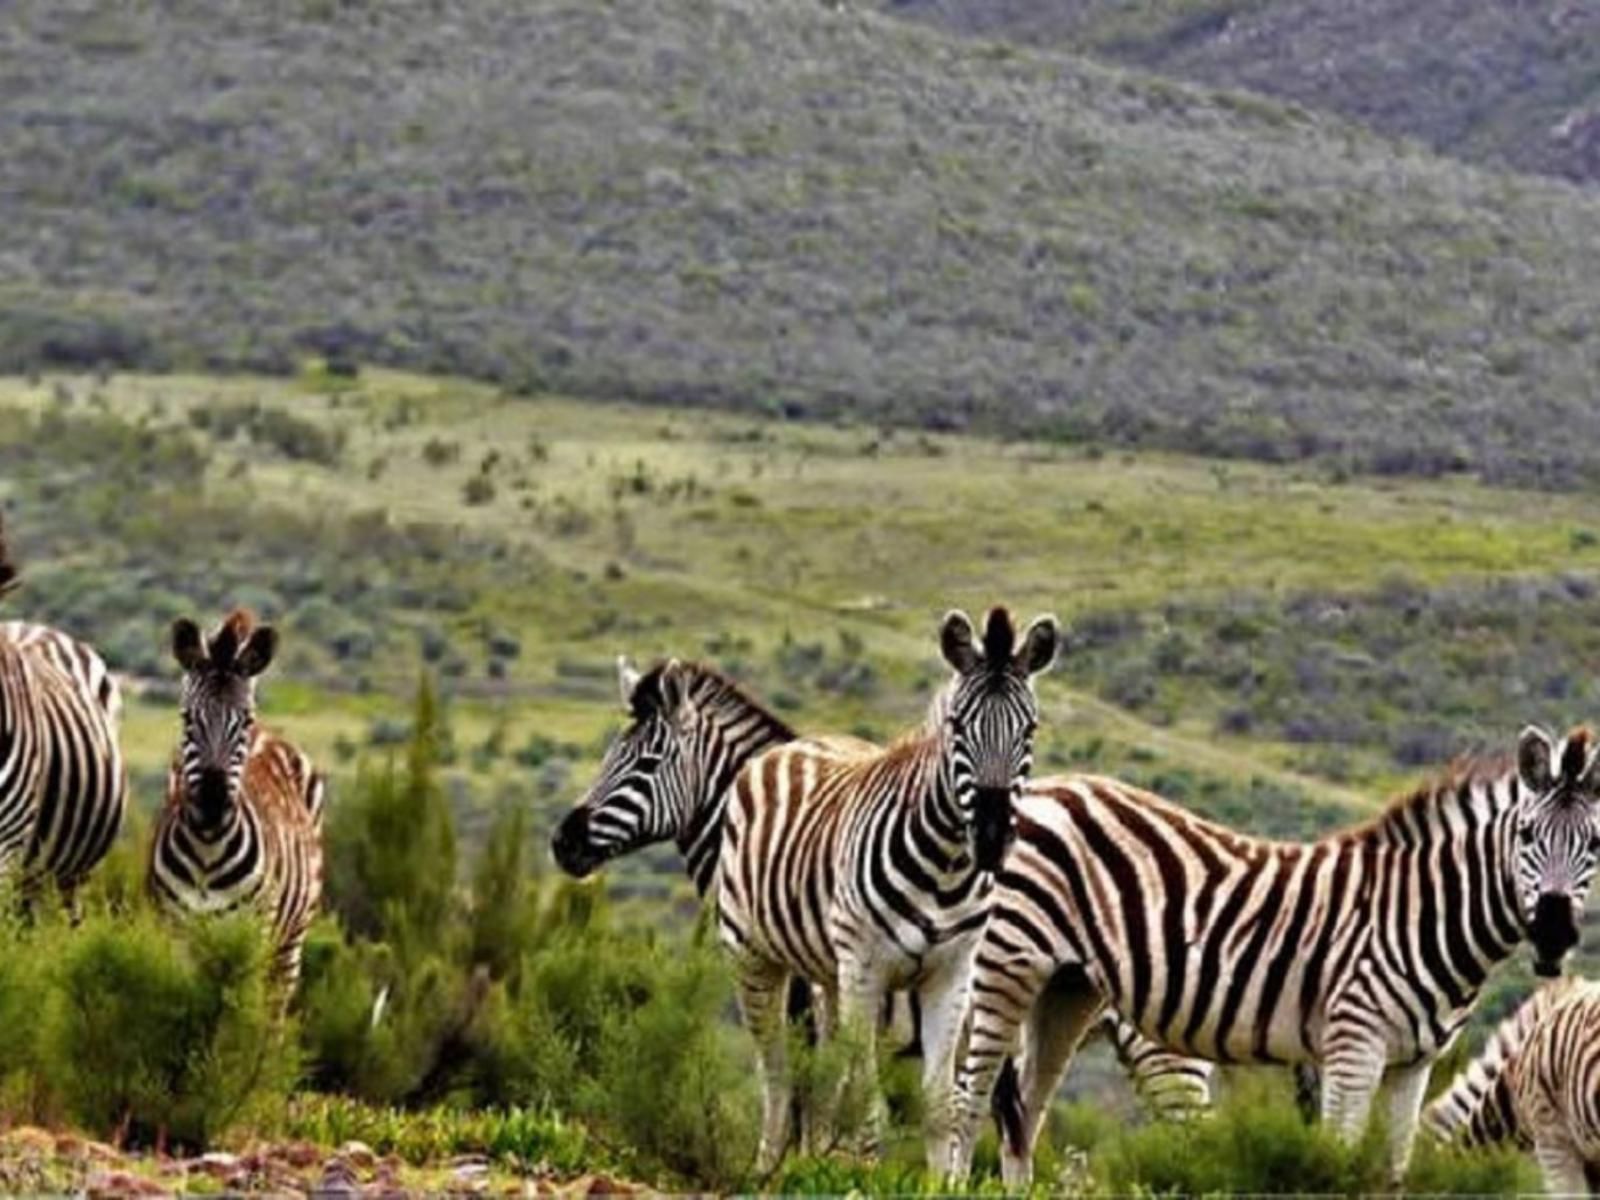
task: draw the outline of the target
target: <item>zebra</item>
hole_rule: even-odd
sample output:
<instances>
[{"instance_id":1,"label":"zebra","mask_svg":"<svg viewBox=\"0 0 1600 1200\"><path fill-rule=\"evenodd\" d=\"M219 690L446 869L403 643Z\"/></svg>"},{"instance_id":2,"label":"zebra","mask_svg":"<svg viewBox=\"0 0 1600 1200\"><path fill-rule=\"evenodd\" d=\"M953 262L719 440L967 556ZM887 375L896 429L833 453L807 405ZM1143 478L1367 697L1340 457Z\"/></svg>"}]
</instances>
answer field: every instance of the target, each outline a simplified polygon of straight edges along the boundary
<instances>
[{"instance_id":1,"label":"zebra","mask_svg":"<svg viewBox=\"0 0 1600 1200\"><path fill-rule=\"evenodd\" d=\"M304 751L258 724L255 709L255 680L271 663L277 644L276 630L242 609L233 611L208 638L186 617L172 625L172 653L184 672L181 694L181 736L167 777L166 800L154 827L146 888L161 909L175 916L207 914L254 908L270 923L273 945L272 979L286 1008L298 982L302 944L320 902L323 880L322 825L325 782Z\"/></svg>"},{"instance_id":2,"label":"zebra","mask_svg":"<svg viewBox=\"0 0 1600 1200\"><path fill-rule=\"evenodd\" d=\"M968 617L951 611L941 626L941 650L956 674L933 700L926 725L885 749L837 738L802 739L764 752L740 771L729 799L717 876L719 938L732 959L742 1014L758 1045L764 1111L757 1169L771 1171L782 1156L790 1089L785 1060L781 997L791 975L800 975L822 989L825 1028L850 1027L863 1038L863 1053L853 1067L867 1081L875 1080L874 1020L885 992L914 988L922 1014L924 1088L952 1072L965 1009L972 946L987 917L989 893L1013 837L1012 797L1029 772L1038 711L1032 679L1054 661L1059 634L1053 616L1036 619L1020 642L1008 611L998 607L988 614L980 648ZM925 1132L930 1153L942 1146L947 1130L930 1122Z\"/></svg>"},{"instance_id":3,"label":"zebra","mask_svg":"<svg viewBox=\"0 0 1600 1200\"><path fill-rule=\"evenodd\" d=\"M1542 986L1497 1027L1480 1054L1424 1112L1424 1126L1438 1138L1470 1146L1509 1142L1534 1152L1550 1194L1593 1194L1600 1189L1600 984L1568 976Z\"/></svg>"},{"instance_id":4,"label":"zebra","mask_svg":"<svg viewBox=\"0 0 1600 1200\"><path fill-rule=\"evenodd\" d=\"M1009 1184L1026 1182L1045 1106L1089 1021L1108 1003L1152 1039L1185 1054L1224 1061L1317 1062L1323 1067L1323 1118L1345 1137L1358 1135L1387 1070L1391 1165L1398 1176L1406 1165L1430 1064L1456 1037L1489 970L1528 939L1539 973L1554 974L1579 936L1578 922L1600 852L1595 741L1589 729L1575 728L1559 743L1531 726L1520 736L1516 760L1465 760L1357 827L1312 843L1275 842L1241 835L1119 781L1088 775L1039 780L1018 800L1018 840L999 878L991 916L975 955L971 1039L950 1099L958 1132L949 1154L954 1174L966 1174L977 1108L989 1104L1001 1062L1024 1038L1024 1080L1010 1101L1001 1162Z\"/></svg>"},{"instance_id":5,"label":"zebra","mask_svg":"<svg viewBox=\"0 0 1600 1200\"><path fill-rule=\"evenodd\" d=\"M53 884L72 913L76 915L75 889L108 852L121 827L127 807L127 774L119 740L122 706L121 691L102 658L88 645L53 627L21 621L0 622L0 875L13 878L27 900L44 884ZM19 584L19 571L9 555L4 529L0 526L0 597L9 593Z\"/></svg>"},{"instance_id":6,"label":"zebra","mask_svg":"<svg viewBox=\"0 0 1600 1200\"><path fill-rule=\"evenodd\" d=\"M796 740L797 732L720 671L703 664L669 658L642 675L619 656L617 664L621 700L631 722L609 745L595 782L557 827L550 844L558 866L575 877L586 877L612 858L670 838L678 846L697 894L704 897L710 889L721 845L725 798L738 771L761 751Z\"/></svg>"},{"instance_id":7,"label":"zebra","mask_svg":"<svg viewBox=\"0 0 1600 1200\"><path fill-rule=\"evenodd\" d=\"M641 673L620 655L616 662L620 700L630 722L609 744L595 781L556 828L551 839L552 854L561 870L584 879L611 859L668 839L677 845L697 894L704 900L713 881L728 790L744 765L763 751L795 741L800 735L725 674L706 664L672 658ZM1208 1105L1211 1063L1180 1057L1150 1043L1113 1013L1106 1013L1102 1027L1147 1109L1158 1118L1182 1117ZM880 1027L907 1058L921 1056L921 1014L915 993L895 991L884 997ZM788 1000L788 1018L812 1020L811 986L799 976L792 978Z\"/></svg>"}]
</instances>

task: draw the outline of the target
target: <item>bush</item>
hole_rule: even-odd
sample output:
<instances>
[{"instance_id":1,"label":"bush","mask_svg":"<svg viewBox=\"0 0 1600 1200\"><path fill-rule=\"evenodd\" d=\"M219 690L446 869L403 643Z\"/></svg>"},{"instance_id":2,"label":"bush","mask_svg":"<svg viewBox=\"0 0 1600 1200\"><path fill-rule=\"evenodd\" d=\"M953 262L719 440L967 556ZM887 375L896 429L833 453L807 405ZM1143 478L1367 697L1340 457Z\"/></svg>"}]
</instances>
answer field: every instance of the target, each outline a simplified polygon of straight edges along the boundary
<instances>
[{"instance_id":1,"label":"bush","mask_svg":"<svg viewBox=\"0 0 1600 1200\"><path fill-rule=\"evenodd\" d=\"M276 1023L277 1003L267 986L268 941L258 921L246 916L194 922L179 935L146 912L117 918L98 916L61 938L57 1001L48 1032L50 1087L57 1088L69 1117L104 1136L123 1129L138 1142L160 1137L188 1147L202 1147L236 1122L260 1119L281 1107L298 1072L291 1035Z\"/></svg>"},{"instance_id":2,"label":"bush","mask_svg":"<svg viewBox=\"0 0 1600 1200\"><path fill-rule=\"evenodd\" d=\"M1306 1125L1295 1108L1259 1088L1246 1087L1222 1104L1211 1118L1192 1122L1152 1124L1123 1135L1090 1155L1093 1167L1117 1193L1140 1189L1159 1194L1200 1196L1221 1193L1248 1195L1359 1195L1386 1190L1388 1170L1382 1140L1374 1132L1355 1145L1346 1145L1326 1127Z\"/></svg>"},{"instance_id":3,"label":"bush","mask_svg":"<svg viewBox=\"0 0 1600 1200\"><path fill-rule=\"evenodd\" d=\"M445 745L445 732L431 685L426 680L419 686L404 769L390 761L383 769L365 771L333 811L328 830L327 901L349 931L361 937L392 942L402 951L440 948L454 891L455 838L449 803L437 781L436 769Z\"/></svg>"}]
</instances>

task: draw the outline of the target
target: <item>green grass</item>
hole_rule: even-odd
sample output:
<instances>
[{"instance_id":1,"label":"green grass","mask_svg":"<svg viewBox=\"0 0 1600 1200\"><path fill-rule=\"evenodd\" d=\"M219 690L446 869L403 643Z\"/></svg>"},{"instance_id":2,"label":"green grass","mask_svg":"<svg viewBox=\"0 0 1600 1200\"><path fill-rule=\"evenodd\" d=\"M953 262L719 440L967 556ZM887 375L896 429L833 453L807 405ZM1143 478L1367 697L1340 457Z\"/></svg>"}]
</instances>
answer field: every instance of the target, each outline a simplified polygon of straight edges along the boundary
<instances>
[{"instance_id":1,"label":"green grass","mask_svg":"<svg viewBox=\"0 0 1600 1200\"><path fill-rule=\"evenodd\" d=\"M204 458L208 501L256 512L317 512L341 571L351 569L341 520L439 532L500 557L465 585L459 612L430 614L430 579L462 577L449 566L366 597L353 587L328 610L274 588L282 568L244 537L214 606L261 592L286 626L285 660L265 691L271 719L326 759L364 744L378 722L400 719L419 663L417 629L437 626L464 670L445 682L460 769L494 736L502 750L473 774L480 791L527 780L512 754L538 736L574 748L577 780L616 716L610 662L615 654L707 656L733 666L771 697L791 697L801 725L887 734L915 720L938 670L930 631L942 608L1004 601L1027 613L1049 609L1090 630L1104 613L1155 614L1181 605L1226 612L1238 596L1379 595L1400 571L1419 587L1600 568L1600 505L1585 498L1489 488L1465 481L1330 484L1312 472L1149 454L1104 456L952 435L913 435L541 398L512 399L480 386L373 371L334 396L303 381L118 376L103 384L70 377L0 384L0 407L89 421L91 392L128 427L190 439ZM1218 701L1179 678L1164 710L1142 716L1107 701L1104 655L1094 639L1069 647L1062 675L1044 684L1045 702L1061 717L1045 738L1062 759L1124 762L1130 750L1222 779L1262 777L1319 794L1337 808L1371 803L1372 795L1317 782L1304 749L1264 726L1254 737L1215 736ZM75 610L65 581L95 577L81 547L69 555L67 516L39 500L62 470L34 467L13 481L13 528L32 583L12 607ZM256 404L337 436L345 447L336 465L296 459L238 436L221 441L195 428L192 413ZM165 765L173 729L170 702L161 688L128 711L135 763L152 778ZM519 650L500 679L487 676L486 630L510 633ZM496 450L494 500L468 506L461 487ZM337 656L339 632L351 620L371 631L375 648L357 662ZM161 680L160 623L177 612L151 611L139 660ZM855 656L871 668L862 690L838 692L825 683ZM170 598L194 583L182 561L153 567L141 556L141 569L171 576ZM1359 757L1344 774L1391 783L1399 769ZM784 644L815 647L816 668L796 667ZM423 570L401 552L377 578ZM454 460L430 466L428 444L451 443ZM91 612L85 632L103 643L108 632Z\"/></svg>"}]
</instances>

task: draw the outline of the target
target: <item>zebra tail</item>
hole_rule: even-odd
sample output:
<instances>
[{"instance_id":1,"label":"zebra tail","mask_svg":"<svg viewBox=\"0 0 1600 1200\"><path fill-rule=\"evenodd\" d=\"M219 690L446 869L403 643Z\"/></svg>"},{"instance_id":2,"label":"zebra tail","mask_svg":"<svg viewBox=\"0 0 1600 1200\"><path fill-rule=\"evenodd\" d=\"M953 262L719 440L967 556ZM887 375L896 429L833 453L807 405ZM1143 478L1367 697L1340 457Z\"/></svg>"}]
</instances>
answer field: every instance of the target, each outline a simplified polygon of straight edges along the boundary
<instances>
[{"instance_id":1,"label":"zebra tail","mask_svg":"<svg viewBox=\"0 0 1600 1200\"><path fill-rule=\"evenodd\" d=\"M1000 1135L1014 1155L1020 1156L1025 1153L1024 1138L1024 1116L1019 1077L1013 1058L1007 1056L997 1079L991 1102L991 1112Z\"/></svg>"}]
</instances>

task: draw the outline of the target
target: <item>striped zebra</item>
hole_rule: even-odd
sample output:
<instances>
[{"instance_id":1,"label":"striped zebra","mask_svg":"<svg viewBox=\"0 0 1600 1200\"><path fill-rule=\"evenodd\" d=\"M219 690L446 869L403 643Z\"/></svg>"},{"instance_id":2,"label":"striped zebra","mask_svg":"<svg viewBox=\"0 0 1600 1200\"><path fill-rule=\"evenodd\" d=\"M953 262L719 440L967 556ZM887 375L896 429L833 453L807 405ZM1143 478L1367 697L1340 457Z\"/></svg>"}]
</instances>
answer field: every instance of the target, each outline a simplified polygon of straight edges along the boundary
<instances>
[{"instance_id":1,"label":"striped zebra","mask_svg":"<svg viewBox=\"0 0 1600 1200\"><path fill-rule=\"evenodd\" d=\"M1424 1124L1436 1137L1472 1147L1508 1142L1533 1151L1541 1167L1547 1191L1553 1195L1594 1194L1600 1190L1600 984L1567 976L1541 987L1495 1029L1483 1051L1424 1112Z\"/></svg>"},{"instance_id":2,"label":"striped zebra","mask_svg":"<svg viewBox=\"0 0 1600 1200\"><path fill-rule=\"evenodd\" d=\"M724 809L731 783L745 764L763 751L795 741L800 735L737 684L708 664L670 659L641 674L620 657L617 662L620 699L630 722L609 744L594 783L560 823L551 839L552 855L563 871L583 879L611 859L668 839L678 846L697 893L704 898L712 881L721 844ZM1147 1109L1157 1117L1184 1116L1208 1104L1211 1063L1176 1056L1150 1043L1113 1013L1107 1013L1102 1027ZM913 992L895 991L885 996L880 1027L903 1056L920 1057L922 1037L920 1007ZM798 975L792 979L787 1005L790 1019L810 1018L811 986Z\"/></svg>"},{"instance_id":3,"label":"striped zebra","mask_svg":"<svg viewBox=\"0 0 1600 1200\"><path fill-rule=\"evenodd\" d=\"M180 618L172 628L172 651L184 674L181 693L181 736L168 776L166 800L154 830L147 880L149 893L163 909L175 915L220 913L251 906L270 921L274 952L273 977L286 1007L298 981L302 943L320 901L323 878L321 830L325 782L302 750L256 723L255 680L271 662L278 642L272 625L258 625L250 612L236 609L207 639L193 621Z\"/></svg>"},{"instance_id":4,"label":"striped zebra","mask_svg":"<svg viewBox=\"0 0 1600 1200\"><path fill-rule=\"evenodd\" d=\"M72 909L75 889L108 852L122 824L127 804L127 775L119 743L122 702L119 689L101 657L87 645L58 630L38 624L12 621L0 624L0 874L16 878L25 896L51 882ZM18 585L18 571L8 554L4 530L0 527L0 597Z\"/></svg>"},{"instance_id":5,"label":"striped zebra","mask_svg":"<svg viewBox=\"0 0 1600 1200\"><path fill-rule=\"evenodd\" d=\"M792 974L820 986L827 1028L849 1027L863 1037L863 1054L853 1067L867 1082L875 1079L874 1023L886 991L915 988L921 1012L924 1088L952 1072L964 1015L973 946L987 916L992 882L1013 838L1012 798L1029 772L1038 712L1032 678L1053 662L1059 635L1053 617L1038 618L1020 641L1007 611L995 608L987 617L981 648L966 615L952 611L941 626L941 651L956 673L934 700L925 726L883 750L852 739L805 739L768 750L738 774L727 810L718 875L719 935L734 964L741 1011L757 1042L763 1087L760 1169L773 1169L783 1152L790 1087L784 1052L782 996ZM930 1151L942 1146L947 1130L931 1123L926 1130Z\"/></svg>"},{"instance_id":6,"label":"striped zebra","mask_svg":"<svg viewBox=\"0 0 1600 1200\"><path fill-rule=\"evenodd\" d=\"M1275 842L1241 835L1116 780L1085 775L1037 781L1018 802L1018 839L998 882L992 916L976 954L971 1039L950 1103L959 1113L950 1164L960 1174L968 1167L976 1111L988 1105L1002 1061L1024 1042L1024 1077L1011 1103L1002 1153L1007 1183L1025 1182L1045 1108L1089 1021L1108 1003L1154 1040L1186 1054L1228 1062L1319 1062L1323 1072L1323 1117L1347 1138L1360 1134L1379 1084L1387 1082L1391 1163L1398 1176L1407 1162L1430 1063L1450 1044L1467 1017L1488 971L1528 939L1540 972L1552 975L1578 938L1578 921L1600 851L1595 743L1588 729L1573 730L1557 747L1543 731L1529 727L1520 738L1517 762L1464 762L1357 828L1311 843Z\"/></svg>"}]
</instances>

